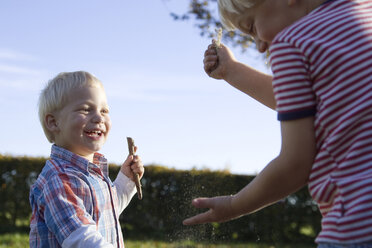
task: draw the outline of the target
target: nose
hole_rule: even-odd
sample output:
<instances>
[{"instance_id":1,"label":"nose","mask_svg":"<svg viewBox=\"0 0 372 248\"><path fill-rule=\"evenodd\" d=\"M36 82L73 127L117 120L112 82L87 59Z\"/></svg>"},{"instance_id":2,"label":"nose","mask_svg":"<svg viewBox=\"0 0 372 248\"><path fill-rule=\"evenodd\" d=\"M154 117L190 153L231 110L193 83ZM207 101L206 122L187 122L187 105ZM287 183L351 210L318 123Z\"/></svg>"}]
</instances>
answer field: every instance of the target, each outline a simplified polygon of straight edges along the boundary
<instances>
[{"instance_id":1,"label":"nose","mask_svg":"<svg viewBox=\"0 0 372 248\"><path fill-rule=\"evenodd\" d=\"M262 53L266 52L266 51L268 48L268 43L263 41L259 39L255 39L257 48L260 53Z\"/></svg>"},{"instance_id":2,"label":"nose","mask_svg":"<svg viewBox=\"0 0 372 248\"><path fill-rule=\"evenodd\" d=\"M99 112L96 112L93 117L92 120L94 123L103 123L105 119L103 115Z\"/></svg>"}]
</instances>

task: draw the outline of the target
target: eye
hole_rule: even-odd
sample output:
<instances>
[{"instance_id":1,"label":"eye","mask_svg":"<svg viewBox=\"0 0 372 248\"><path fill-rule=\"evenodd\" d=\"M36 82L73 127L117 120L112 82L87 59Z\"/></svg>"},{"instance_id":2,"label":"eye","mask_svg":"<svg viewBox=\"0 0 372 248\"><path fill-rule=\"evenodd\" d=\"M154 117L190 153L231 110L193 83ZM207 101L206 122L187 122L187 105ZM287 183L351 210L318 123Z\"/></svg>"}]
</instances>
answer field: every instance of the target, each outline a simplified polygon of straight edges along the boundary
<instances>
[{"instance_id":1,"label":"eye","mask_svg":"<svg viewBox=\"0 0 372 248\"><path fill-rule=\"evenodd\" d=\"M253 36L255 35L255 30L256 32L255 27L253 22L252 22L249 27L248 33Z\"/></svg>"},{"instance_id":2,"label":"eye","mask_svg":"<svg viewBox=\"0 0 372 248\"><path fill-rule=\"evenodd\" d=\"M90 110L89 107L81 107L79 110L79 112L84 113L89 113Z\"/></svg>"},{"instance_id":3,"label":"eye","mask_svg":"<svg viewBox=\"0 0 372 248\"><path fill-rule=\"evenodd\" d=\"M253 36L255 33L255 27L254 22L251 18L245 19L246 18L239 20L238 26L243 33Z\"/></svg>"},{"instance_id":4,"label":"eye","mask_svg":"<svg viewBox=\"0 0 372 248\"><path fill-rule=\"evenodd\" d=\"M109 109L105 108L101 110L101 113L105 114L109 114Z\"/></svg>"}]
</instances>

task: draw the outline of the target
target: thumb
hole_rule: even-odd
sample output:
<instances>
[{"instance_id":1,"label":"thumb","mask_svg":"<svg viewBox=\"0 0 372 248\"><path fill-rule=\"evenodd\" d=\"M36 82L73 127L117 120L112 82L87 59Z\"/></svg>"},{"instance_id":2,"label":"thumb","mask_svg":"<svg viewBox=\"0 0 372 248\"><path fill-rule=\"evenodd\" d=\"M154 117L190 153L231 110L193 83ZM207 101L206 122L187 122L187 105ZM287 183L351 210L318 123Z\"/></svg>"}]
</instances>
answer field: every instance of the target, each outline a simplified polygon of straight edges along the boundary
<instances>
[{"instance_id":1,"label":"thumb","mask_svg":"<svg viewBox=\"0 0 372 248\"><path fill-rule=\"evenodd\" d=\"M122 166L127 167L129 167L131 165L134 158L134 156L132 155L128 155L127 159L125 160Z\"/></svg>"},{"instance_id":2,"label":"thumb","mask_svg":"<svg viewBox=\"0 0 372 248\"><path fill-rule=\"evenodd\" d=\"M190 217L184 220L183 223L185 225L193 225L206 223L211 221L211 211L213 210L209 210L207 211L199 214L192 217ZM213 205L212 203L213 199L211 198L197 198L192 201L192 205L197 208L209 208Z\"/></svg>"},{"instance_id":3,"label":"thumb","mask_svg":"<svg viewBox=\"0 0 372 248\"><path fill-rule=\"evenodd\" d=\"M213 204L212 203L212 199L210 198L197 198L192 201L192 205L197 208L211 208Z\"/></svg>"}]
</instances>

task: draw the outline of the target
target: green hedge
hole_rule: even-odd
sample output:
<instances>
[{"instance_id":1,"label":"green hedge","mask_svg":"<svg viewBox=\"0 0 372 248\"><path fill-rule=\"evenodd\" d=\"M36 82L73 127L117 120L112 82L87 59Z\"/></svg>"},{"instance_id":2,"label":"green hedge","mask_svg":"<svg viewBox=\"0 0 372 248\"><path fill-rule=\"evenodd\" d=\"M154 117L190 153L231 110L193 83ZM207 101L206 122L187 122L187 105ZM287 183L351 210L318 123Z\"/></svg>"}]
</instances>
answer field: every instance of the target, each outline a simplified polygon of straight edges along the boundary
<instances>
[{"instance_id":1,"label":"green hedge","mask_svg":"<svg viewBox=\"0 0 372 248\"><path fill-rule=\"evenodd\" d=\"M227 172L200 170L185 171L170 169L155 165L147 165L144 178L141 180L143 188L143 200L138 200L136 195L129 206L125 209L120 218L125 238L152 239L165 240L169 241L183 239L189 239L199 241L256 241L280 243L312 242L320 229L320 214L305 188L281 201L256 213L225 223L217 223L187 227L182 225L182 220L189 216L196 214L198 210L190 206L192 198L203 196L229 195L237 192L253 179L253 176L234 175ZM28 198L30 186L37 177L45 162L46 158L15 157L0 155L0 171L1 175L0 182L0 221L1 225L0 232L7 232L18 229L22 220L26 220L26 231L31 211ZM119 167L115 165L110 165L110 175L113 179L119 171Z\"/></svg>"}]
</instances>

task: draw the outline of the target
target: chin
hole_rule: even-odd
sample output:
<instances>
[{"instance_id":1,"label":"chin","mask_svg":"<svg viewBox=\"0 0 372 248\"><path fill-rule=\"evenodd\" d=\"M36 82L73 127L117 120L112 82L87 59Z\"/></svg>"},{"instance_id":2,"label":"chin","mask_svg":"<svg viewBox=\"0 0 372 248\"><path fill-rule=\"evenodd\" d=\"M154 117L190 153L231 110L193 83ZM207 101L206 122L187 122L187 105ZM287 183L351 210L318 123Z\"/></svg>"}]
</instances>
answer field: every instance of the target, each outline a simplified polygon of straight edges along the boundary
<instances>
[{"instance_id":1,"label":"chin","mask_svg":"<svg viewBox=\"0 0 372 248\"><path fill-rule=\"evenodd\" d=\"M97 152L99 152L101 147L85 147L84 149L79 152L74 152L77 154L84 157L88 157L92 156Z\"/></svg>"},{"instance_id":2,"label":"chin","mask_svg":"<svg viewBox=\"0 0 372 248\"><path fill-rule=\"evenodd\" d=\"M96 152L98 152L102 149L103 145L98 145L93 147L89 150L91 150L95 153Z\"/></svg>"},{"instance_id":3,"label":"chin","mask_svg":"<svg viewBox=\"0 0 372 248\"><path fill-rule=\"evenodd\" d=\"M103 146L105 142L103 141L97 141L99 142L95 141L97 142L91 142L85 143L84 148L85 146L85 150L92 152L98 152Z\"/></svg>"}]
</instances>

